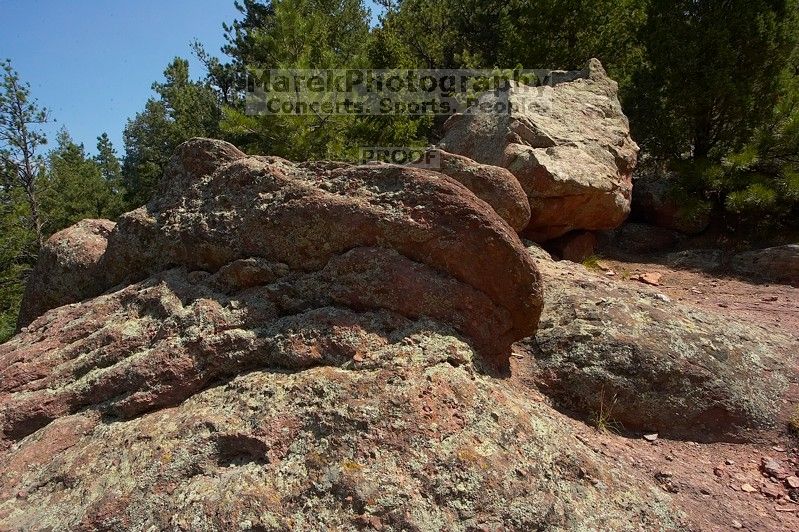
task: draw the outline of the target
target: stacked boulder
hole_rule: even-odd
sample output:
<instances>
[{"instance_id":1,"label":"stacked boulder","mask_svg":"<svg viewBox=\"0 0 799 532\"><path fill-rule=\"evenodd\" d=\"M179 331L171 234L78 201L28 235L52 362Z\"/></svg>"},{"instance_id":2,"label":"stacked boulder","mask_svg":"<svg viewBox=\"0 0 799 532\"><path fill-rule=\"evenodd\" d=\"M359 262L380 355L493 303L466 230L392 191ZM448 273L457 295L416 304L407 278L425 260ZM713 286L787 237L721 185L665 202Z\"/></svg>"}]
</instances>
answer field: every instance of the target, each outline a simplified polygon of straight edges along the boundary
<instances>
[{"instance_id":1,"label":"stacked boulder","mask_svg":"<svg viewBox=\"0 0 799 532\"><path fill-rule=\"evenodd\" d=\"M631 178L637 159L638 147L630 137L629 126L618 99L617 84L607 76L599 61L593 58L583 70L564 77L562 82L537 87L518 85L483 95L475 107L450 118L445 125L445 135L440 144L442 149L466 156L478 162L508 169L518 181L528 197L531 213L530 222L521 234L537 242L544 242L576 231L612 229L621 224L630 212ZM496 112L498 108L508 112Z\"/></svg>"}]
</instances>

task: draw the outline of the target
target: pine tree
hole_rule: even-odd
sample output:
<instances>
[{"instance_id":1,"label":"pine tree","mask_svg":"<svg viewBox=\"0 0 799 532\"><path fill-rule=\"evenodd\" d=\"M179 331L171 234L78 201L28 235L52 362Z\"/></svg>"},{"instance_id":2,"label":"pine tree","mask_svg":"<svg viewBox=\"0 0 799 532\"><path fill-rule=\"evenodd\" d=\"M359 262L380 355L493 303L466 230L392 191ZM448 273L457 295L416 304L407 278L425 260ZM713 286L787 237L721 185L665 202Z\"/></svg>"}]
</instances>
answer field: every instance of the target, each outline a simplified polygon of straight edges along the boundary
<instances>
[{"instance_id":1,"label":"pine tree","mask_svg":"<svg viewBox=\"0 0 799 532\"><path fill-rule=\"evenodd\" d=\"M188 60L177 58L164 70L165 82L155 82L152 87L159 98L150 98L145 105L145 109L128 122L123 133L126 152L123 163L123 180L128 206L133 207L146 203L150 199L170 157L180 143L197 136L218 137L221 108L213 88L206 82L199 82L190 80Z\"/></svg>"},{"instance_id":2,"label":"pine tree","mask_svg":"<svg viewBox=\"0 0 799 532\"><path fill-rule=\"evenodd\" d=\"M369 40L369 13L360 0L276 0L265 3L246 1L238 6L244 17L227 28L228 45L223 50L234 58L234 64L261 69L328 69L364 67L368 65L366 50ZM363 127L363 119L350 115L280 115L248 116L240 109L226 106L221 126L225 137L249 152L274 154L297 160L313 158L354 158L357 154L357 130Z\"/></svg>"},{"instance_id":3,"label":"pine tree","mask_svg":"<svg viewBox=\"0 0 799 532\"><path fill-rule=\"evenodd\" d=\"M44 239L44 219L41 211L38 184L38 176L44 163L38 149L48 141L40 128L48 119L47 109L40 108L36 100L31 98L29 85L21 81L8 59L7 60L0 65L2 69L2 81L0 85L0 161L4 175L4 186L11 189L18 188L23 192L24 200L27 204L27 214L30 228L35 232L37 242L41 245Z\"/></svg>"},{"instance_id":4,"label":"pine tree","mask_svg":"<svg viewBox=\"0 0 799 532\"><path fill-rule=\"evenodd\" d=\"M75 143L67 131L63 129L57 134L57 147L48 154L47 188L42 200L42 206L47 215L46 231L51 234L86 218L112 218L119 214L116 210L119 203L110 183L103 177L100 165L93 159L87 156L83 145Z\"/></svg>"},{"instance_id":5,"label":"pine tree","mask_svg":"<svg viewBox=\"0 0 799 532\"><path fill-rule=\"evenodd\" d=\"M754 131L766 121L776 102L781 72L791 51L791 32L795 19L790 15L795 6L794 0L652 0L647 11L647 23L641 28L640 39L645 46L646 64L635 76L635 88L627 93L624 103L632 122L634 136L649 153L676 159L720 161L724 156L746 144Z\"/></svg>"},{"instance_id":6,"label":"pine tree","mask_svg":"<svg viewBox=\"0 0 799 532\"><path fill-rule=\"evenodd\" d=\"M97 139L97 149L98 153L95 157L95 161L99 167L103 178L110 183L118 182L122 176L121 165L117 156L116 151L107 133L103 132Z\"/></svg>"},{"instance_id":7,"label":"pine tree","mask_svg":"<svg viewBox=\"0 0 799 532\"><path fill-rule=\"evenodd\" d=\"M45 218L41 206L43 159L39 150L46 142L46 137L40 128L47 120L47 111L31 98L29 85L21 80L9 61L1 62L2 76L0 83L0 342L4 341L13 334L24 285L24 276L35 261L39 248L45 237Z\"/></svg>"}]
</instances>

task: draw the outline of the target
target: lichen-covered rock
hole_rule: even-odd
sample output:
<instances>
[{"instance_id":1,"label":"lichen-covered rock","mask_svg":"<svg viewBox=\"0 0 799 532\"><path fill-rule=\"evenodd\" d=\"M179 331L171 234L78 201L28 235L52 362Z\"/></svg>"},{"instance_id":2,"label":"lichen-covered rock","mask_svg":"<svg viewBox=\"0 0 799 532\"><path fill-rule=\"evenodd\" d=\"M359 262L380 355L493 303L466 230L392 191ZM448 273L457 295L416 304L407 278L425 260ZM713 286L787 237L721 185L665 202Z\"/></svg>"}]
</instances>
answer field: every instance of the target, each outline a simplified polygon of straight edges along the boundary
<instances>
[{"instance_id":1,"label":"lichen-covered rock","mask_svg":"<svg viewBox=\"0 0 799 532\"><path fill-rule=\"evenodd\" d=\"M18 323L20 327L24 326L47 310L64 304L79 301L89 295L94 295L96 284L101 277L97 266L106 249L108 237L116 224L108 220L86 219L51 236L42 247L37 265L31 275L32 282L28 282L22 304Z\"/></svg>"},{"instance_id":2,"label":"lichen-covered rock","mask_svg":"<svg viewBox=\"0 0 799 532\"><path fill-rule=\"evenodd\" d=\"M528 238L541 242L557 237L573 230L601 230L614 228L624 221L630 210L631 176L636 163L638 148L630 137L628 122L621 109L617 94L617 84L608 77L598 60L592 59L579 75L563 77L563 82L539 87L513 86L507 90L484 95L476 108L450 118L445 125L445 135L441 143L443 149L469 157L481 163L507 168L517 178L530 200L531 220L524 233ZM510 108L508 112L496 112L498 104Z\"/></svg>"},{"instance_id":3,"label":"lichen-covered rock","mask_svg":"<svg viewBox=\"0 0 799 532\"><path fill-rule=\"evenodd\" d=\"M539 267L546 280L545 308L537 335L521 342L519 347L536 358L538 378L547 392L568 406L587 414L603 413L629 430L652 430L665 435L704 440L748 438L757 429L769 428L778 423L781 415L781 398L789 382L795 380L795 341L753 325L670 301L651 287L634 286L593 273L580 265L546 260L545 253L533 247Z\"/></svg>"},{"instance_id":4,"label":"lichen-covered rock","mask_svg":"<svg viewBox=\"0 0 799 532\"><path fill-rule=\"evenodd\" d=\"M732 257L731 265L733 270L737 273L748 276L764 279L768 279L790 283L799 284L799 243L779 246L750 251L738 254Z\"/></svg>"},{"instance_id":5,"label":"lichen-covered rock","mask_svg":"<svg viewBox=\"0 0 799 532\"><path fill-rule=\"evenodd\" d=\"M0 410L6 437L15 443L0 453L0 530L359 530L681 530L681 517L662 490L632 477L619 465L575 439L561 415L500 379L481 373L478 354L448 328L428 318L413 320L388 311L356 311L334 306L285 311L297 304L274 285L228 297L214 291L214 275L175 269L118 292L48 312L33 326L0 348ZM24 405L37 415L22 423Z\"/></svg>"},{"instance_id":6,"label":"lichen-covered rock","mask_svg":"<svg viewBox=\"0 0 799 532\"><path fill-rule=\"evenodd\" d=\"M34 313L39 315L0 349L0 530L466 530L683 529L683 518L664 493L574 438L563 417L493 367L506 361L511 342L534 332L543 301L537 269L512 228L465 186L440 173L387 165L294 164L278 158L247 157L229 144L199 138L181 146L153 203L124 215L106 238L79 237L80 260L60 261L95 279L69 293L55 290L76 273L43 264L31 283L59 294ZM70 230L84 236L91 222ZM57 238L46 253L58 254Z\"/></svg>"},{"instance_id":7,"label":"lichen-covered rock","mask_svg":"<svg viewBox=\"0 0 799 532\"><path fill-rule=\"evenodd\" d=\"M354 166L325 163L296 165L279 158L248 157L228 143L197 138L179 147L151 203L120 217L97 267L102 274L68 303L95 296L112 287L134 283L175 266L215 273L241 260L258 260L285 265L285 269L300 274L348 267L350 284L338 292L339 304L360 308L387 309L410 316L434 316L470 337L487 358L505 366L511 342L534 333L542 304L538 271L515 233L491 207L459 183L437 172L393 165ZM33 276L31 284L44 287L62 282L58 277ZM229 278L252 275L239 267Z\"/></svg>"},{"instance_id":8,"label":"lichen-covered rock","mask_svg":"<svg viewBox=\"0 0 799 532\"><path fill-rule=\"evenodd\" d=\"M520 232L527 226L530 220L530 207L526 194L517 180L508 170L500 167L481 164L463 156L452 154L440 149L433 149L428 152L438 165L435 170L444 174L458 181L491 206L515 231Z\"/></svg>"},{"instance_id":9,"label":"lichen-covered rock","mask_svg":"<svg viewBox=\"0 0 799 532\"><path fill-rule=\"evenodd\" d=\"M722 269L727 261L725 259L725 252L719 249L690 249L681 251L670 253L665 256L666 264L674 268L705 271L717 271Z\"/></svg>"}]
</instances>

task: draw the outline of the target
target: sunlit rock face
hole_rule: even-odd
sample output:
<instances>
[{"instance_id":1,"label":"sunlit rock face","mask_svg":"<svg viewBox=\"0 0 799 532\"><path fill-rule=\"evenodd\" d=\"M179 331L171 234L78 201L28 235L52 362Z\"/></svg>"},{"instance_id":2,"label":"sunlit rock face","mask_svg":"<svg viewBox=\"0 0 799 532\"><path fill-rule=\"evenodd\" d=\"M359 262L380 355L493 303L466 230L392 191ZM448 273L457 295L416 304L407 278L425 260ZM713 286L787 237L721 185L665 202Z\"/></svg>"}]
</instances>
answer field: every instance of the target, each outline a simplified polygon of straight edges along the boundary
<instances>
[{"instance_id":1,"label":"sunlit rock face","mask_svg":"<svg viewBox=\"0 0 799 532\"><path fill-rule=\"evenodd\" d=\"M609 78L598 60L592 59L584 70L565 77L561 81L538 87L518 85L482 96L475 108L450 118L445 125L445 135L440 145L443 149L466 156L478 162L507 168L516 177L529 198L532 218L523 235L540 243L574 230L603 230L618 227L629 214L632 185L631 176L637 160L638 147L630 137L629 124L619 102L616 82ZM487 111L496 108L508 109L508 112Z\"/></svg>"}]
</instances>

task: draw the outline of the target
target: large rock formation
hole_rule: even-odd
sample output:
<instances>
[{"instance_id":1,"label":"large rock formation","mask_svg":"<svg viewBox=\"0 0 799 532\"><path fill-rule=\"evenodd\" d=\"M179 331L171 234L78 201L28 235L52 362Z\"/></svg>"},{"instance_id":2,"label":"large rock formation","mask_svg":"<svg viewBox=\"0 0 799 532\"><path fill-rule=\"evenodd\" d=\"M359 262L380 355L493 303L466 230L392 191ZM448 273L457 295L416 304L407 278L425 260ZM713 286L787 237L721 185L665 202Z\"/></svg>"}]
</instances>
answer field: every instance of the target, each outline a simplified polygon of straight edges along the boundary
<instances>
[{"instance_id":1,"label":"large rock formation","mask_svg":"<svg viewBox=\"0 0 799 532\"><path fill-rule=\"evenodd\" d=\"M622 112L617 93L617 84L608 78L599 61L592 59L582 72L564 77L562 82L540 87L513 86L507 90L483 95L474 109L450 118L445 125L445 136L441 143L443 149L469 157L481 163L507 168L517 178L529 199L532 215L524 235L536 241L544 241L578 229L597 230L614 228L623 222L630 210L631 176L636 162L638 149L630 137L628 121ZM498 105L509 111L497 112Z\"/></svg>"},{"instance_id":2,"label":"large rock formation","mask_svg":"<svg viewBox=\"0 0 799 532\"><path fill-rule=\"evenodd\" d=\"M38 382L33 366L11 382L3 378L3 401L44 391L81 397L94 383L105 382L102 392L94 387L93 403L56 419L0 454L0 529L7 530L431 530L679 530L680 516L660 489L632 478L625 468L594 451L573 436L563 416L506 384L479 371L473 348L430 320L411 320L385 311L363 312L332 308L313 310L258 329L230 328L219 320L243 312L244 303L212 298L205 284L192 285L179 270L123 292L49 312L34 331L20 335L2 350L2 366L39 338L60 355L61 364L47 371L54 377ZM257 342L272 345L235 372L202 385L188 378L192 365L235 368L244 346ZM159 380L162 373L171 376L156 393L194 388L161 409L144 394L129 394L134 381Z\"/></svg>"},{"instance_id":3,"label":"large rock formation","mask_svg":"<svg viewBox=\"0 0 799 532\"><path fill-rule=\"evenodd\" d=\"M30 281L33 290L24 301L23 326L44 309L93 297L113 287L132 283L175 266L217 274L222 269L242 269L238 261L254 259L282 272L279 287L292 286L296 306L303 309L332 303L358 308L385 308L411 317L430 316L452 325L471 338L486 355L502 362L512 341L534 333L542 305L539 275L514 231L486 204L458 182L437 172L391 165L341 166L296 165L278 158L247 157L230 144L208 140L195 140L180 146L152 203L122 216L108 238L107 248L101 258L86 253L99 274L91 283L71 285L59 273L75 253L62 244L58 234L46 246L47 259ZM247 282L236 289L251 288Z\"/></svg>"},{"instance_id":4,"label":"large rock formation","mask_svg":"<svg viewBox=\"0 0 799 532\"><path fill-rule=\"evenodd\" d=\"M508 224L464 186L440 173L383 165L356 167L327 163L296 165L277 158L247 157L226 143L197 139L181 146L153 203L123 216L116 226L89 221L49 241L26 298L27 326L0 350L0 529L99 530L392 530L679 529L682 518L665 495L573 437L562 415L488 371L484 360L505 363L511 342L534 333L542 305L540 280L534 262ZM76 271L95 276L95 282L67 283ZM31 300L47 293L37 307Z\"/></svg>"},{"instance_id":5,"label":"large rock formation","mask_svg":"<svg viewBox=\"0 0 799 532\"><path fill-rule=\"evenodd\" d=\"M649 430L667 435L702 440L739 440L751 437L756 431L773 427L780 420L783 395L790 382L796 381L795 340L753 325L671 301L653 288L633 286L589 271L580 265L552 261L542 249L530 247L546 280L544 313L537 335L521 342L518 348L536 358L538 380L545 390L565 405L583 413L596 415L601 413L629 430Z\"/></svg>"},{"instance_id":6,"label":"large rock formation","mask_svg":"<svg viewBox=\"0 0 799 532\"><path fill-rule=\"evenodd\" d=\"M198 138L179 147L156 197L149 205L122 216L117 224L89 220L56 235L46 245L23 304L23 323L50 307L61 307L36 319L0 352L1 388L0 445L15 442L62 416L91 407L128 418L156 408L175 405L213 382L264 365L298 370L338 358L348 342L339 347L321 331L337 326L350 327L376 312L389 321L429 318L466 336L492 366L506 367L511 343L535 332L543 302L538 271L515 233L490 207L457 182L439 173L397 166L297 165L275 158L247 157L230 144ZM285 354L286 327L298 336L291 340L294 355ZM342 308L354 313L341 319Z\"/></svg>"}]
</instances>

